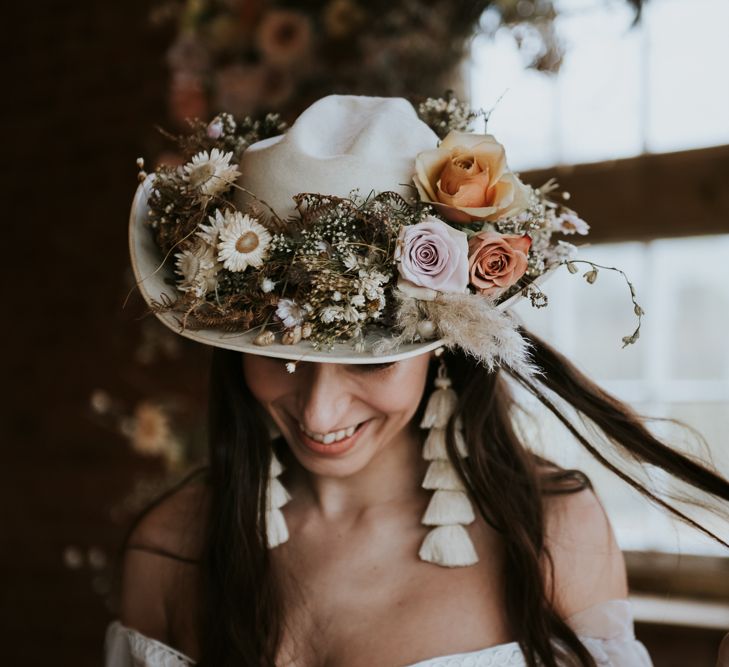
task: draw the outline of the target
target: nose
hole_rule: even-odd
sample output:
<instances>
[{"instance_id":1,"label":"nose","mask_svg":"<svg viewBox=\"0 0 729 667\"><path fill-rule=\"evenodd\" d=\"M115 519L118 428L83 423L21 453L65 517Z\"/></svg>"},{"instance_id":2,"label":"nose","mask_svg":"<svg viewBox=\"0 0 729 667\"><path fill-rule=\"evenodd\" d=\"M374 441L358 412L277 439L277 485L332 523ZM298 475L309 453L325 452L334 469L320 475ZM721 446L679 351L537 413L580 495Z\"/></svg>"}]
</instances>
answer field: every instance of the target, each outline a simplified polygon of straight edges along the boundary
<instances>
[{"instance_id":1,"label":"nose","mask_svg":"<svg viewBox=\"0 0 729 667\"><path fill-rule=\"evenodd\" d=\"M347 416L351 403L351 398L342 375L334 363L312 363L306 378L302 377L302 382L299 391L299 411L300 419L306 428L319 433L327 433L351 425L347 421Z\"/></svg>"}]
</instances>

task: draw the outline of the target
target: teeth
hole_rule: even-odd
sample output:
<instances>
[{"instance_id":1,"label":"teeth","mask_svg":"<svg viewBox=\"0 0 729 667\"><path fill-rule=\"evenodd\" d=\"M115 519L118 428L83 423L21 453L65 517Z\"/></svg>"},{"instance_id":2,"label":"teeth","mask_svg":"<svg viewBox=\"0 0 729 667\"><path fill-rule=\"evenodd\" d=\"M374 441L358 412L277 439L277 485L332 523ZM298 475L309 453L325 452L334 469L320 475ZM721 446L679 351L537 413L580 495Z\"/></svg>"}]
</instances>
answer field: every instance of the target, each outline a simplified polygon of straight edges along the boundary
<instances>
[{"instance_id":1,"label":"teeth","mask_svg":"<svg viewBox=\"0 0 729 667\"><path fill-rule=\"evenodd\" d=\"M345 429L334 432L323 434L312 432L308 430L302 425L300 423L300 428L306 435L315 440L324 444L331 444L353 435L358 425L353 425Z\"/></svg>"}]
</instances>

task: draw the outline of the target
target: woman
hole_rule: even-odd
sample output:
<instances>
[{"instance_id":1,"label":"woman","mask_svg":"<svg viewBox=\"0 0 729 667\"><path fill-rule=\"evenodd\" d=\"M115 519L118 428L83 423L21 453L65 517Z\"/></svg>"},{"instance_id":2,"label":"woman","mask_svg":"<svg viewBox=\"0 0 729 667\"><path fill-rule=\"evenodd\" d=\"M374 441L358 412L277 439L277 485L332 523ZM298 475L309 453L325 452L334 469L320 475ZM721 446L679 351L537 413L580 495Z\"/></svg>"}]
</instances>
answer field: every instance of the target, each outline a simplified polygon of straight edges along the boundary
<instances>
[{"instance_id":1,"label":"woman","mask_svg":"<svg viewBox=\"0 0 729 667\"><path fill-rule=\"evenodd\" d=\"M242 154L240 181L247 197L257 197L258 222L236 217L225 201L219 218L209 208L218 191L209 175L230 183L239 174L210 153L189 164L182 187L159 179L146 199L158 204L157 242L165 254L196 228L205 245L192 246L178 256L180 310L208 329L180 332L213 346L209 417L209 465L180 484L140 518L126 542L120 620L108 628L106 665L347 665L651 665L646 649L633 637L624 563L603 510L583 473L562 469L530 452L513 428L514 401L507 376L536 395L597 458L612 465L564 416L549 396L554 393L595 423L618 451L661 468L692 485L727 501L729 482L657 441L634 413L594 385L553 349L521 328L511 328L504 309L522 290L534 246L549 246L536 222L527 236L512 226L537 206L488 139L438 142L404 101L335 97L322 99L303 114L284 138L265 139ZM173 307L161 297L164 284L148 285L157 262L144 260L151 249L132 233L132 259L147 300L165 322ZM415 170L418 192L431 209L407 208L392 197L352 205L341 198L373 181L376 193L402 188ZM193 189L210 225L166 229L164 217L181 210L168 193ZM257 328L242 338L209 328L234 300ZM345 314L370 305L380 329L375 342ZM397 308L386 310L392 293L376 289L391 260L397 260ZM311 347L306 339L332 343L331 327L360 343L347 352L340 343ZM296 201L301 220L292 219L291 194L326 192L327 197ZM297 228L296 245L270 239L287 225ZM357 228L359 242L341 236L342 220ZM272 319L283 332L280 345L269 335ZM262 205L273 214L259 229ZM267 262L251 253L265 245ZM254 308L269 309L259 325ZM150 215L133 214L132 228ZM312 239L317 228L336 231ZM623 471L613 470L650 496Z\"/></svg>"}]
</instances>

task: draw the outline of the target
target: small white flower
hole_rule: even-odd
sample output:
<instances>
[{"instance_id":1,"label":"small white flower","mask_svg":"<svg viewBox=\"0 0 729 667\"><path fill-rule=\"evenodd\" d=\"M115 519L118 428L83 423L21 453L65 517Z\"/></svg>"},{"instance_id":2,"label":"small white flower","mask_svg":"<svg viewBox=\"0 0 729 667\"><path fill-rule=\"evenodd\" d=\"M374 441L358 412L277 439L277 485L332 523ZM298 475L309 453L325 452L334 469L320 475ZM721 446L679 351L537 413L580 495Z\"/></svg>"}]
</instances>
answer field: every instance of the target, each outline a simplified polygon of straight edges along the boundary
<instances>
[{"instance_id":1,"label":"small white flower","mask_svg":"<svg viewBox=\"0 0 729 667\"><path fill-rule=\"evenodd\" d=\"M355 270L358 266L358 262L357 258L353 253L349 252L342 259L343 264L347 270Z\"/></svg>"},{"instance_id":2,"label":"small white flower","mask_svg":"<svg viewBox=\"0 0 729 667\"><path fill-rule=\"evenodd\" d=\"M355 307L349 305L344 307L343 312L343 320L353 323L357 322L361 319L365 319L364 313L360 313Z\"/></svg>"},{"instance_id":3,"label":"small white flower","mask_svg":"<svg viewBox=\"0 0 729 667\"><path fill-rule=\"evenodd\" d=\"M212 197L227 191L240 174L236 165L230 165L230 161L233 156L232 152L223 153L217 148L213 148L210 153L202 151L195 155L190 162L183 166L183 178L204 197Z\"/></svg>"},{"instance_id":4,"label":"small white flower","mask_svg":"<svg viewBox=\"0 0 729 667\"><path fill-rule=\"evenodd\" d=\"M365 296L361 294L351 296L350 300L350 304L355 307L359 308L365 306L366 301L365 300Z\"/></svg>"},{"instance_id":5,"label":"small white flower","mask_svg":"<svg viewBox=\"0 0 729 667\"><path fill-rule=\"evenodd\" d=\"M332 293L332 300L336 302L340 301L342 298L342 293L337 290Z\"/></svg>"},{"instance_id":6,"label":"small white flower","mask_svg":"<svg viewBox=\"0 0 729 667\"><path fill-rule=\"evenodd\" d=\"M552 225L554 230L568 235L578 233L576 234L584 235L588 234L590 228L588 224L574 213L568 212L554 218Z\"/></svg>"},{"instance_id":7,"label":"small white flower","mask_svg":"<svg viewBox=\"0 0 729 667\"><path fill-rule=\"evenodd\" d=\"M270 293L275 288L276 282L268 278L264 278L261 282L261 290L265 293Z\"/></svg>"},{"instance_id":8,"label":"small white flower","mask_svg":"<svg viewBox=\"0 0 729 667\"><path fill-rule=\"evenodd\" d=\"M268 230L253 218L237 211L233 212L225 211L225 226L219 231L218 258L228 270L236 272L244 271L248 266L259 267L263 262L265 254L272 238Z\"/></svg>"},{"instance_id":9,"label":"small white flower","mask_svg":"<svg viewBox=\"0 0 729 667\"><path fill-rule=\"evenodd\" d=\"M207 136L212 139L217 139L221 137L224 131L223 123L219 116L214 119L208 125L206 131Z\"/></svg>"},{"instance_id":10,"label":"small white flower","mask_svg":"<svg viewBox=\"0 0 729 667\"><path fill-rule=\"evenodd\" d=\"M320 313L320 318L323 323L328 324L343 319L343 309L338 306L330 306L322 309Z\"/></svg>"},{"instance_id":11,"label":"small white flower","mask_svg":"<svg viewBox=\"0 0 729 667\"><path fill-rule=\"evenodd\" d=\"M380 272L375 270L368 272L364 270L360 270L359 273L360 278L359 283L359 290L365 294L368 300L377 300L382 290L382 284L388 282L389 278Z\"/></svg>"},{"instance_id":12,"label":"small white flower","mask_svg":"<svg viewBox=\"0 0 729 667\"><path fill-rule=\"evenodd\" d=\"M276 314L287 328L291 328L302 324L305 314L305 310L292 299L284 298L279 300L277 305Z\"/></svg>"}]
</instances>

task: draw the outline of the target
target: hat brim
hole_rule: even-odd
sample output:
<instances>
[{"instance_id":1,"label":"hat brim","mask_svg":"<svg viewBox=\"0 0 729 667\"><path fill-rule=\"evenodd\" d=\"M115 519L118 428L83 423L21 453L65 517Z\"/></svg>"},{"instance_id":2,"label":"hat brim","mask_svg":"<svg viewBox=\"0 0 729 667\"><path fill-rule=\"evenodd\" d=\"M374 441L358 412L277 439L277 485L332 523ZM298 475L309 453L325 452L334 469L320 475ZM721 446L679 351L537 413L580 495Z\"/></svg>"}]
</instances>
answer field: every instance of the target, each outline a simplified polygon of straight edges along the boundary
<instances>
[{"instance_id":1,"label":"hat brim","mask_svg":"<svg viewBox=\"0 0 729 667\"><path fill-rule=\"evenodd\" d=\"M253 341L261 329L256 329L245 332L229 332L212 329L184 329L174 312L155 312L156 317L172 331L190 340L207 345L259 355L289 360L328 363L367 364L394 362L429 352L443 345L442 339L400 344L396 350L383 354L376 354L372 351L374 344L383 339L389 340L393 335L385 328L372 328L365 338L363 351L357 352L349 343L337 343L331 348L317 350L311 342L304 340L292 346L276 343L266 346L256 345ZM139 184L132 203L129 224L129 244L131 263L137 286L146 303L151 307L154 302L161 303L165 294L174 300L175 289L168 281L176 281L169 260L162 266L162 257L151 230L144 222L149 216L148 198L151 192L154 174L150 174ZM499 309L509 308L522 299L521 292L498 305ZM540 276L539 283L552 271Z\"/></svg>"}]
</instances>

